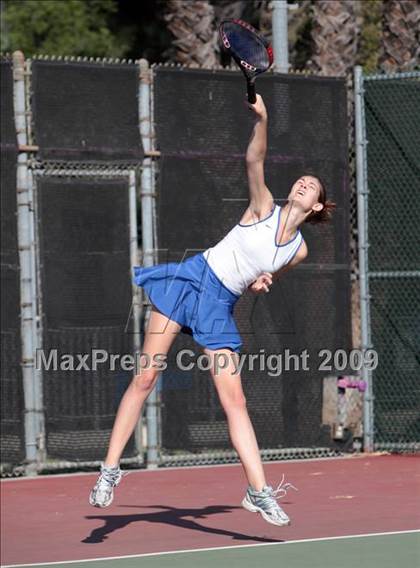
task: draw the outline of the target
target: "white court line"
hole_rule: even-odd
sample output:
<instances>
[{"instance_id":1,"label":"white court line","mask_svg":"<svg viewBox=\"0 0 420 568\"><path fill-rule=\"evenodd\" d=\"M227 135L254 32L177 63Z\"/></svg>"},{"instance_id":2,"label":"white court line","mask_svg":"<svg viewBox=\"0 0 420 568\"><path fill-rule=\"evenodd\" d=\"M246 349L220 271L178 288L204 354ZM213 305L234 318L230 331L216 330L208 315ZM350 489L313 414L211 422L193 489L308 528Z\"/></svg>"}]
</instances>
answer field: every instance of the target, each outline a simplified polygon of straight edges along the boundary
<instances>
[{"instance_id":1,"label":"white court line","mask_svg":"<svg viewBox=\"0 0 420 568\"><path fill-rule=\"evenodd\" d=\"M315 462L346 460L354 460L362 458L367 459L371 459L385 455L390 455L386 452L380 455L374 454L351 454L343 456L333 456L313 458L302 458L271 460L264 460L263 465L275 464ZM135 473L153 473L167 471L191 469L224 468L222 467L242 467L240 463L229 463L227 464L211 464L201 465L160 467L155 469L140 468L136 469L124 469L124 463L121 466L123 470ZM3 478L0 483L7 483L33 480L34 481L51 478L68 477L95 475L99 472L99 465L97 471L79 472L60 474L40 474L36 476L22 476L14 478Z\"/></svg>"},{"instance_id":2,"label":"white court line","mask_svg":"<svg viewBox=\"0 0 420 568\"><path fill-rule=\"evenodd\" d=\"M84 559L56 562L48 562L32 564L25 564L3 565L2 568L30 568L40 566L50 566L66 564L72 564L86 562L94 562L112 560L121 560L133 558L141 558L174 554L204 552L225 550L271 546L275 545L280 546L299 543L328 541L344 539L367 538L367 537L384 536L404 534L420 533L420 529L414 529L410 530L375 533L366 533L342 536L326 537L307 539L293 540L282 542L266 543L243 545L205 548L195 549L179 550L131 555Z\"/></svg>"}]
</instances>

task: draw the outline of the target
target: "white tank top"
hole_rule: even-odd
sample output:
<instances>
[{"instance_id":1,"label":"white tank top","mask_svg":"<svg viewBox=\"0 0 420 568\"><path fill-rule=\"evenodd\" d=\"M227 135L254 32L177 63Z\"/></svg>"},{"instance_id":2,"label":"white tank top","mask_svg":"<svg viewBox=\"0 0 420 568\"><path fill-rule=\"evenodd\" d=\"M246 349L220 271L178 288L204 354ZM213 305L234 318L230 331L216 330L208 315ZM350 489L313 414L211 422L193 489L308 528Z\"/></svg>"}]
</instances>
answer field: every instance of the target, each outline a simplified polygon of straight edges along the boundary
<instances>
[{"instance_id":1,"label":"white tank top","mask_svg":"<svg viewBox=\"0 0 420 568\"><path fill-rule=\"evenodd\" d=\"M219 241L216 245L205 250L203 254L212 269L225 286L236 294L241 295L248 286L259 277L263 271L273 273L288 263L295 255L303 240L302 233L298 230L293 238L285 244L279 245L276 241L279 226L281 207L275 204L269 216L264 219L249 225L239 223L234 226L224 238Z\"/></svg>"}]
</instances>

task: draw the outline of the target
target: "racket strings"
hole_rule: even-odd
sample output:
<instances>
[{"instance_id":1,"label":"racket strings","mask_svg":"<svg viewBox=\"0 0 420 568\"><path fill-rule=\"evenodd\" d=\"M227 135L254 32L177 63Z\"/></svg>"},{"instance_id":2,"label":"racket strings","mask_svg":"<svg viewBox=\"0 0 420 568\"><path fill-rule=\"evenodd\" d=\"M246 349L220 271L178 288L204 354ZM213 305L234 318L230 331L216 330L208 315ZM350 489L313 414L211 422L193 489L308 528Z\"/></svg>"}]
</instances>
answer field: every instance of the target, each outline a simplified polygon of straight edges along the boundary
<instances>
[{"instance_id":1,"label":"racket strings","mask_svg":"<svg viewBox=\"0 0 420 568\"><path fill-rule=\"evenodd\" d=\"M245 28L233 23L228 23L223 26L223 31L230 45L230 50L237 58L258 70L266 70L270 65L270 61L266 46L264 44L260 39L260 38Z\"/></svg>"}]
</instances>

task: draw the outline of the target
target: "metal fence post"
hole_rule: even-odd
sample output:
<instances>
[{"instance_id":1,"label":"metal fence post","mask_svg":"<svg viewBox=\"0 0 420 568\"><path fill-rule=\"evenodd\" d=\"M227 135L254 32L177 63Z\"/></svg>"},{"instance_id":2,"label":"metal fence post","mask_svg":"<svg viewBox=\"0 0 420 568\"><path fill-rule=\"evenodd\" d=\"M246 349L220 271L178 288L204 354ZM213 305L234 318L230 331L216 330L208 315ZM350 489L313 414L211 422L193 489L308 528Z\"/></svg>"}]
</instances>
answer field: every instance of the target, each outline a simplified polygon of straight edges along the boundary
<instances>
[{"instance_id":1,"label":"metal fence post","mask_svg":"<svg viewBox=\"0 0 420 568\"><path fill-rule=\"evenodd\" d=\"M130 227L130 262L131 266L138 265L137 221L136 184L136 173L134 169L129 172L129 205ZM132 346L136 363L140 354L141 347L140 326L140 319L142 315L141 296L139 293L139 288L133 283L132 290L132 296L133 300L132 307L133 327L132 331L133 335L133 341ZM138 455L141 455L143 450L141 421L139 420L134 433L135 439L135 444Z\"/></svg>"},{"instance_id":2,"label":"metal fence post","mask_svg":"<svg viewBox=\"0 0 420 568\"><path fill-rule=\"evenodd\" d=\"M34 271L35 263L34 256L35 252L32 190L28 171L27 136L25 93L25 65L23 53L17 50L13 55L14 101L14 115L19 151L17 162L17 207L18 241L20 272L20 292L21 304L20 308L21 326L21 358L25 411L24 425L25 433L26 474L31 475L36 475L39 465L43 460L45 429L44 424L42 382L41 374L35 371L35 354L38 342L36 329L37 319L35 275Z\"/></svg>"},{"instance_id":3,"label":"metal fence post","mask_svg":"<svg viewBox=\"0 0 420 568\"><path fill-rule=\"evenodd\" d=\"M281 73L288 73L289 68L288 49L288 6L286 0L273 0L272 25L273 44L274 56L274 64L275 70Z\"/></svg>"},{"instance_id":4,"label":"metal fence post","mask_svg":"<svg viewBox=\"0 0 420 568\"><path fill-rule=\"evenodd\" d=\"M153 174L152 159L149 155L152 149L151 138L152 134L151 115L151 91L150 87L151 75L147 60L141 59L139 63L140 69L139 103L140 129L145 156L142 167L141 182L142 245L144 266L154 265L154 227L153 216L155 183ZM159 449L158 445L159 437L158 427L159 423L159 402L156 387L150 394L146 403L147 447L147 468L157 468L159 461ZM151 310L147 309L146 319L147 321Z\"/></svg>"},{"instance_id":5,"label":"metal fence post","mask_svg":"<svg viewBox=\"0 0 420 568\"><path fill-rule=\"evenodd\" d=\"M357 199L358 231L359 278L360 292L361 326L361 347L363 352L371 348L370 317L370 304L368 274L368 191L367 183L366 130L364 111L364 103L363 74L361 66L356 66L354 75L355 83L355 120L356 154ZM371 371L364 365L362 369L362 377L367 386L364 397L364 450L370 452L374 450L374 421L372 375Z\"/></svg>"}]
</instances>

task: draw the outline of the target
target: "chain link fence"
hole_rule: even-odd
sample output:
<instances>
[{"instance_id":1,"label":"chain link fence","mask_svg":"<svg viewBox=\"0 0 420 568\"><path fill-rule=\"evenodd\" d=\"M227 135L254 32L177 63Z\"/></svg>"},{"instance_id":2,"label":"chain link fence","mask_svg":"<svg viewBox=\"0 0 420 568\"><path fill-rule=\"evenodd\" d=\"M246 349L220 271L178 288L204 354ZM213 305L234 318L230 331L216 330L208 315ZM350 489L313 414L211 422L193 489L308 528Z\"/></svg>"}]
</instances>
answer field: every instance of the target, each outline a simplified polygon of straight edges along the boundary
<instances>
[{"instance_id":1,"label":"chain link fence","mask_svg":"<svg viewBox=\"0 0 420 568\"><path fill-rule=\"evenodd\" d=\"M2 400L1 473L16 474L98 465L106 451L115 414L131 375L120 366L92 365L92 354L99 351L108 357L133 353L138 339L134 316L135 292L131 279L131 266L137 262L136 188L137 170L143 159L138 112L138 65L129 62L39 58L25 61L21 52L16 52L12 57L1 60L2 98L1 112L2 206L2 268L1 373ZM143 463L140 424L124 450L122 462ZM21 292L29 282L30 291Z\"/></svg>"},{"instance_id":2,"label":"chain link fence","mask_svg":"<svg viewBox=\"0 0 420 568\"><path fill-rule=\"evenodd\" d=\"M322 416L327 397L323 388L327 373L319 368L319 352L324 348L334 353L341 349L347 352L351 349L350 296L348 159L346 86L343 79L291 74L287 76L270 73L260 79L258 88L269 110L268 149L265 166L267 184L277 202L283 204L293 182L306 170L314 170L326 180L330 199L337 203L337 210L332 223L322 228L304 226L302 230L311 252L309 261L275 284L269 297L257 298L245 293L234 310L247 354L263 353L282 354L288 349L295 354L306 350L310 353L311 369L283 370L280 377L273 377L263 368L243 368L242 377L250 414L261 449L279 457L285 448L295 448L296 456L311 450L313 456L343 450L344 444L331 436L330 420L323 424ZM243 82L239 72L196 70L160 66L155 68L154 81L157 145L160 150L158 188L158 230L161 262L180 259L185 251L197 247L203 250L218 241L239 219L248 202L248 194L244 158L253 120L242 104ZM162 455L166 463L182 459L191 462L193 452L226 451L230 443L225 417L207 373L191 372L190 381L183 372L175 382L175 368L164 374L162 393ZM181 337L176 340L175 348L195 346ZM180 217L189 219L189 232L179 223ZM177 90L178 101L171 94Z\"/></svg>"},{"instance_id":3,"label":"chain link fence","mask_svg":"<svg viewBox=\"0 0 420 568\"><path fill-rule=\"evenodd\" d=\"M373 393L362 394L363 373L335 373L312 376L311 388L301 391L293 376L277 382L280 389L268 419L267 406L251 408L264 460L332 455L357 448L352 443L363 438L362 410L374 408L374 449L409 452L417 448L420 437L419 397L420 271L418 222L419 214L419 133L415 126L419 111L419 73L363 78L368 200L368 250L360 240L361 231L356 179L355 91L353 77L347 77L347 104L343 95L344 85L331 79L301 76L291 73L286 82L272 76L262 79L262 89L274 111L271 155L267 162L268 179L274 180L282 167L289 182L302 166L326 168L326 178L337 179L334 160L318 155L314 144L295 152L296 171L276 154L284 136L285 120L284 109L273 104L293 90L290 109L301 95L303 110L310 94L300 95L299 90L315 86L318 94L332 88L331 108L339 101L341 127L340 142L340 170L344 176L345 198L341 205L344 217L329 238L331 259L339 249L344 255L340 265L345 277L337 289L339 295L346 289L345 302L341 297L341 334L331 338L332 348L357 349L367 347L362 334L364 305L369 299L361 291L361 258L369 256L367 276L370 295L370 343L379 355L379 365L372 375ZM50 288L57 279L47 271L50 254L63 260L75 243L60 238L59 201L72 207L68 220L81 242L76 221L91 210L89 190L102 191L107 184L115 185L117 200L135 183L135 171L143 158L137 130L139 117L136 109L137 71L132 65L115 65L110 62L52 61L47 58L26 64L27 150L16 144L13 119L11 60L2 62L2 206L2 275L10 289L2 298L2 362L2 463L23 464L25 449L32 444L24 425L25 410L20 344L18 263L15 225L16 155L26 151L37 219L35 250L42 265L38 275L39 336L45 346L56 346L59 329L65 346L69 332L79 341L82 333L104 329L102 345L120 345L108 337L109 321L96 322L98 314L107 318L106 301L98 309L99 295L74 311L82 297L75 291L67 303L63 290L67 276L59 289ZM170 92L160 87L181 74L188 92L199 83L194 109L207 104L201 93L210 93L212 108L222 109L225 89L232 89L231 100L240 95L242 82L236 72L197 70L199 82L183 69L154 69L161 82L150 83L151 124L157 129L159 147L151 146L142 166L142 181L149 162L158 184L141 190L156 199L154 251L171 240L160 224L174 212L170 199L179 168L186 167L182 180L194 181L194 168L201 167L193 192L211 209L215 204L213 196L231 178L236 183L243 173L231 166L225 146L209 158L208 144L203 149L206 160L195 147L186 152L179 144L187 122L190 128L203 117L187 105L179 128L174 122ZM182 377L171 367L158 383L157 398L151 401L147 421L156 410L159 457L158 465L189 465L236 462L238 456L230 448L225 419L207 376ZM43 406L46 427L44 445L50 470L95 466L105 450L116 407L127 382L111 378L90 390L82 376L60 380L45 372ZM126 463L140 463L139 447L148 450L147 430L140 424L124 455ZM196 227L200 247L212 245L221 229L212 213L203 234L203 222ZM111 107L120 118L93 103L111 80ZM75 281L72 289L90 290L97 275L81 270ZM298 287L308 279L310 267L284 281L278 301L299 277ZM272 398L261 379L255 388L251 375L244 380L250 402L260 388ZM312 262L316 280L328 259L323 248ZM245 300L238 311L239 322L246 322L254 312ZM223 216L231 225L239 213L226 201ZM64 200L42 202L38 200L49 189L54 200L63 191ZM300 439L294 429L295 411L302 414ZM123 104L119 103L120 84L129 81ZM280 420L275 436L264 427ZM246 141L244 124L233 136ZM198 190L212 178L218 186ZM312 136L313 114L309 115L306 126ZM98 220L94 234L103 234L104 226ZM260 305L262 315L279 308L277 303L268 310ZM216 146L221 141L216 127L212 132ZM229 110L223 130L237 109ZM73 96L74 85L81 83L85 86ZM8 276L11 265L16 272L13 282ZM238 147L231 158L239 159L242 149ZM319 118L331 120L327 108ZM86 417L96 423L82 426ZM322 310L311 319L321 321ZM246 199L237 188L235 197ZM174 234L174 242L179 246L180 236ZM90 251L83 245L77 254ZM54 224L55 235L46 234ZM130 253L124 250L126 265ZM54 322L48 314L61 318ZM12 331L16 339L9 345ZM182 343L192 347L184 336ZM218 196L230 195L228 189ZM106 114L107 127L101 121Z\"/></svg>"},{"instance_id":4,"label":"chain link fence","mask_svg":"<svg viewBox=\"0 0 420 568\"><path fill-rule=\"evenodd\" d=\"M362 77L364 144L364 187L358 188L365 196L365 211L366 241L361 249L362 261L366 268L367 296L361 300L366 302L371 345L378 353L378 367L372 372L373 418L373 437L375 450L411 451L420 449L420 246L420 128L420 72Z\"/></svg>"},{"instance_id":5,"label":"chain link fence","mask_svg":"<svg viewBox=\"0 0 420 568\"><path fill-rule=\"evenodd\" d=\"M5 57L0 62L1 84L0 108L1 116L0 127L1 131L0 150L1 165L0 170L1 198L1 232L0 251L1 273L1 324L0 341L1 377L1 462L11 460L18 464L25 457L25 447L23 421L24 411L22 368L20 364L21 358L20 317L19 260L17 233L16 164L17 160L17 144L13 113L13 67L11 59Z\"/></svg>"}]
</instances>

